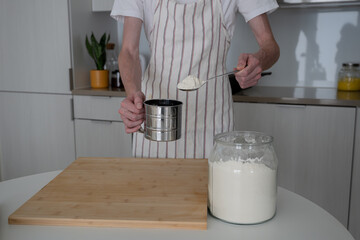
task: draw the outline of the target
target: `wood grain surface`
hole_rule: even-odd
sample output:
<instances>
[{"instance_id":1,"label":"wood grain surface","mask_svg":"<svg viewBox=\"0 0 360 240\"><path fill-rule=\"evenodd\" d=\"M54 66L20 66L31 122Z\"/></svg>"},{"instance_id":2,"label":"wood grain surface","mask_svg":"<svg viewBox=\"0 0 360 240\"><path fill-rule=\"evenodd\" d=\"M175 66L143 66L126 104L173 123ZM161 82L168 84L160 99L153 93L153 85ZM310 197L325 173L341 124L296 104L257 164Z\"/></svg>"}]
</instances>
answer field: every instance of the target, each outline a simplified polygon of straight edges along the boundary
<instances>
[{"instance_id":1,"label":"wood grain surface","mask_svg":"<svg viewBox=\"0 0 360 240\"><path fill-rule=\"evenodd\" d=\"M8 220L10 224L43 225L116 227L166 228L207 229L207 195L208 165L206 159L158 159L124 158L79 158L13 213Z\"/></svg>"}]
</instances>

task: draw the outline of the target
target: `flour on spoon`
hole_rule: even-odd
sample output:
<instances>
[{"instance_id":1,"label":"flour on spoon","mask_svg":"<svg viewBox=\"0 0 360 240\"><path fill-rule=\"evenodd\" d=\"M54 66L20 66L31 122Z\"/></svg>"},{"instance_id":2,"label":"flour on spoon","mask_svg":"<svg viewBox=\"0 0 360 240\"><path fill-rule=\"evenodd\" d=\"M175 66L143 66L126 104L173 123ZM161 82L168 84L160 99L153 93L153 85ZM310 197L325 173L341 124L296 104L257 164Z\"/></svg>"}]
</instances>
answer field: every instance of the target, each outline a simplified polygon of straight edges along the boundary
<instances>
[{"instance_id":1,"label":"flour on spoon","mask_svg":"<svg viewBox=\"0 0 360 240\"><path fill-rule=\"evenodd\" d=\"M177 87L178 89L189 90L196 89L200 87L205 81L203 81L196 77L192 75L189 75L179 83L178 83Z\"/></svg>"}]
</instances>

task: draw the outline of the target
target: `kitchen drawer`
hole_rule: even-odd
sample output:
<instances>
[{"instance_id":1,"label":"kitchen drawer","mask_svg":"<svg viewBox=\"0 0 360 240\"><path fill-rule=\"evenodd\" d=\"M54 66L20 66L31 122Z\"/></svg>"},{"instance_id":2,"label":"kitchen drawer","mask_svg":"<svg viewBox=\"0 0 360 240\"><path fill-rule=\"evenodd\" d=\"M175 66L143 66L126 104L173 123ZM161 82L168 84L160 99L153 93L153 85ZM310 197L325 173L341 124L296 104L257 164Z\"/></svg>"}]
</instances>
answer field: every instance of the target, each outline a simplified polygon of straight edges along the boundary
<instances>
[{"instance_id":1,"label":"kitchen drawer","mask_svg":"<svg viewBox=\"0 0 360 240\"><path fill-rule=\"evenodd\" d=\"M76 145L76 157L131 157L131 149L132 135L125 132L124 127L122 122L107 121L97 120L89 120L75 119Z\"/></svg>"},{"instance_id":2,"label":"kitchen drawer","mask_svg":"<svg viewBox=\"0 0 360 240\"><path fill-rule=\"evenodd\" d=\"M120 107L121 101L125 98L116 97L92 96L74 96L74 115L76 119L89 119L100 120L117 121L121 121L120 115L119 115L118 111Z\"/></svg>"}]
</instances>

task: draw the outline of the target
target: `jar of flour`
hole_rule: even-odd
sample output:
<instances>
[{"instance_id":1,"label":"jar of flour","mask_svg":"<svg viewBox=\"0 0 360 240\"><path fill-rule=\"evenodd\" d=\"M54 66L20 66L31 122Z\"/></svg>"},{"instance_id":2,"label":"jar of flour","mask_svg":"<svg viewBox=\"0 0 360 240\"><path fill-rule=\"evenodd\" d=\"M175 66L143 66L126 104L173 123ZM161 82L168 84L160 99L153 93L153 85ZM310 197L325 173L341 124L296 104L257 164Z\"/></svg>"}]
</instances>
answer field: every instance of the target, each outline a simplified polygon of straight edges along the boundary
<instances>
[{"instance_id":1,"label":"jar of flour","mask_svg":"<svg viewBox=\"0 0 360 240\"><path fill-rule=\"evenodd\" d=\"M277 170L278 162L273 145L273 137L262 133L246 131L247 132L235 131L219 134L215 136L215 143L209 158L208 206L212 215L227 222L239 224L251 224L260 223L270 219L275 215L276 209L277 185Z\"/></svg>"}]
</instances>

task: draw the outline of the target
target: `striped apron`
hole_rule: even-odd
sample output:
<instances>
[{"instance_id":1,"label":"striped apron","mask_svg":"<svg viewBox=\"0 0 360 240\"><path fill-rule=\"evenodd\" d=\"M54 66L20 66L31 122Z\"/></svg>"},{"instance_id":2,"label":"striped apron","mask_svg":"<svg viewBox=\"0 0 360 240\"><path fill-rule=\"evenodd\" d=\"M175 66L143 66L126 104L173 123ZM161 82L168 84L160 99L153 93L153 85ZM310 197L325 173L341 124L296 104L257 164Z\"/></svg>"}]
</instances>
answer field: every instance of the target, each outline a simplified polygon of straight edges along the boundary
<instances>
[{"instance_id":1,"label":"striped apron","mask_svg":"<svg viewBox=\"0 0 360 240\"><path fill-rule=\"evenodd\" d=\"M142 89L147 99L175 99L183 102L182 123L182 134L180 140L168 142L159 142L146 140L143 134L135 133L133 139L133 153L134 157L159 158L207 158L214 144L213 138L216 134L233 130L233 116L231 88L227 77L213 79L197 91L187 92L177 90L177 84L189 75L194 75L201 79L206 79L226 72L225 66L227 53L230 45L230 39L225 26L220 0L199 0L194 3L182 4L172 0L159 0L155 9L153 25L149 38L151 50L151 58L142 80Z\"/></svg>"}]
</instances>

